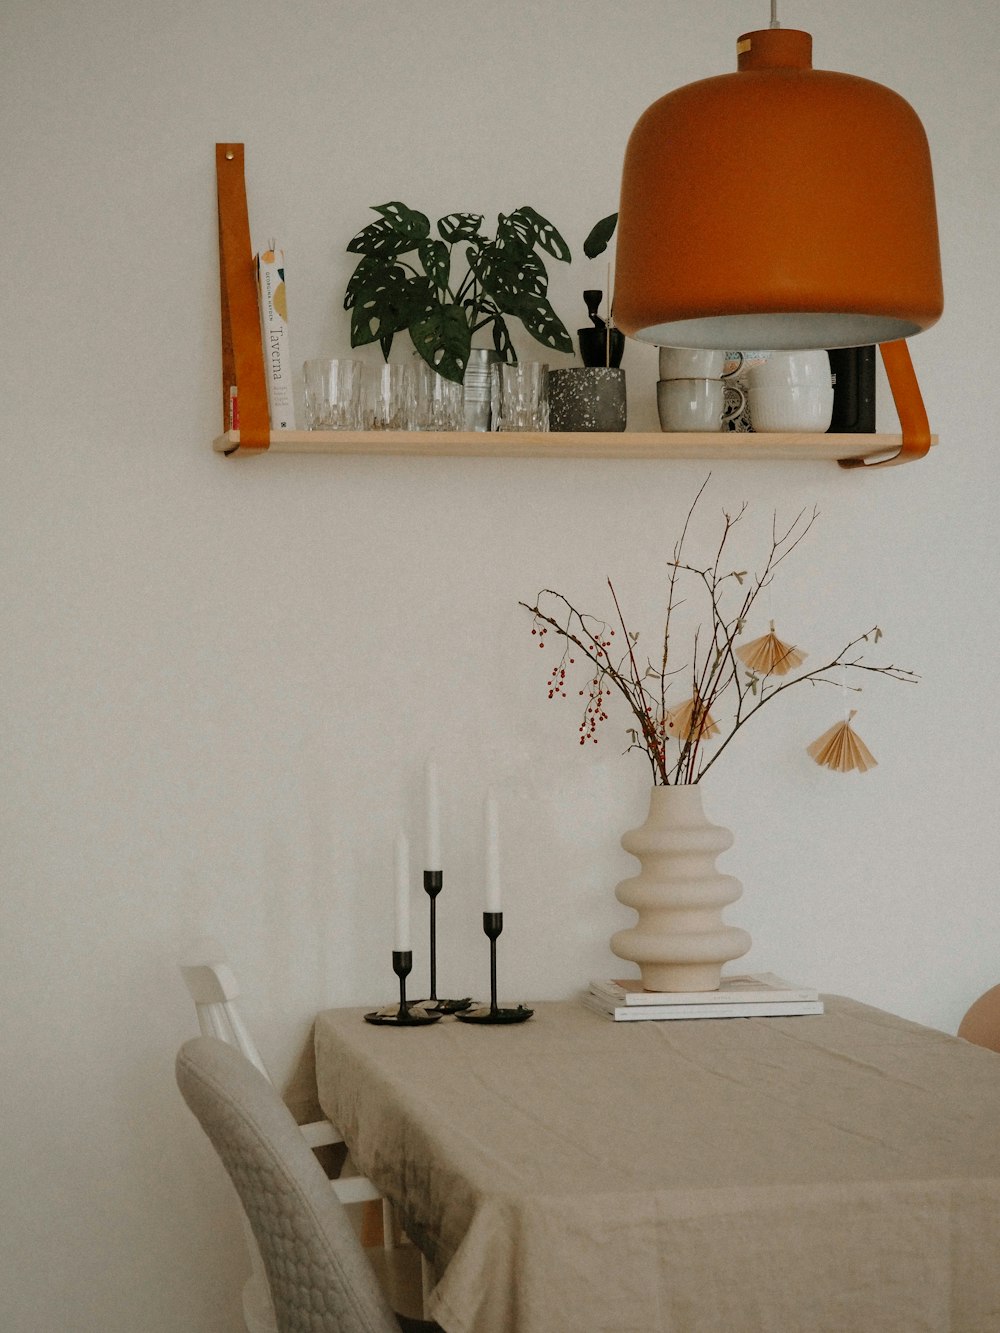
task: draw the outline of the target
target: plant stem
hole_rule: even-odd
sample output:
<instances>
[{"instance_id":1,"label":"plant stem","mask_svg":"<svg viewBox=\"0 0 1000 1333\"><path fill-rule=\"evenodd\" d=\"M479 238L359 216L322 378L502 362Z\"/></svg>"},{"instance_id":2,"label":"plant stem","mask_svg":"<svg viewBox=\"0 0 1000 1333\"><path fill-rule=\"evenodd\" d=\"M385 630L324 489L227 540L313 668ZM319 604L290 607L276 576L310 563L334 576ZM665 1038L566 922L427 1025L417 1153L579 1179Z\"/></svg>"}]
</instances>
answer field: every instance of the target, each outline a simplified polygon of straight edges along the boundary
<instances>
[{"instance_id":1,"label":"plant stem","mask_svg":"<svg viewBox=\"0 0 1000 1333\"><path fill-rule=\"evenodd\" d=\"M626 646L617 667L608 656L607 624L577 610L562 594L543 588L533 605L521 602L541 626L553 628L562 639L582 652L595 672L580 731L592 737L598 721L605 720L601 702L608 682L624 697L638 724L629 747L644 750L656 784L697 783L709 771L737 734L760 709L790 688L803 682L844 684L829 678L831 671L863 671L907 683L917 682L915 673L891 664L873 667L853 653L862 642L881 637L877 626L847 643L831 661L774 684L771 672L740 678L745 669L737 657L736 643L761 592L770 585L776 570L809 532L819 512L801 510L783 531L778 528L776 515L772 518L771 545L760 572L750 575L744 570L725 571L723 563L733 531L747 511L746 503L734 514L724 514L724 526L711 563L701 568L683 559L692 516L709 479L705 480L689 510L669 565L666 609L659 671L647 658L647 669L641 674L635 648L637 636L630 635L615 587L607 581ZM691 576L703 590L711 609L702 652L702 628L695 629L692 654L688 667L675 668L670 660L674 613L685 603L679 596L682 576ZM680 738L676 761L667 762L667 680L679 671L690 670L691 723L687 736ZM735 711L728 713L715 753L705 760L706 724L711 716L717 730L720 724L714 715L730 687L735 691ZM553 598L565 611L564 623L540 607L544 598ZM743 588L734 615L726 613L733 580ZM561 670L570 650L567 645L557 670ZM652 689L644 682L651 676L658 682Z\"/></svg>"},{"instance_id":2,"label":"plant stem","mask_svg":"<svg viewBox=\"0 0 1000 1333\"><path fill-rule=\"evenodd\" d=\"M654 774L658 768L664 782L666 781L665 751L665 735L662 739L657 735L656 728L645 707L640 710L635 710L647 742L647 749L654 764ZM641 682L634 654L633 644L624 620L614 588L609 578L608 583L628 647L628 656L632 671L632 679L637 693L637 697L644 700L645 692Z\"/></svg>"},{"instance_id":3,"label":"plant stem","mask_svg":"<svg viewBox=\"0 0 1000 1333\"><path fill-rule=\"evenodd\" d=\"M768 691L762 686L761 697L745 716L736 720L730 732L720 744L714 755L699 771L699 779L711 768L741 728L763 707L781 693L796 685L809 681L816 683L841 684L833 680L823 680L824 674L839 667L847 669L864 671L887 676L902 683L917 683L918 678L912 671L889 664L883 667L870 666L858 660L845 661L845 655L874 632L874 627L868 633L857 637L845 646L832 661L774 686Z\"/></svg>"}]
</instances>

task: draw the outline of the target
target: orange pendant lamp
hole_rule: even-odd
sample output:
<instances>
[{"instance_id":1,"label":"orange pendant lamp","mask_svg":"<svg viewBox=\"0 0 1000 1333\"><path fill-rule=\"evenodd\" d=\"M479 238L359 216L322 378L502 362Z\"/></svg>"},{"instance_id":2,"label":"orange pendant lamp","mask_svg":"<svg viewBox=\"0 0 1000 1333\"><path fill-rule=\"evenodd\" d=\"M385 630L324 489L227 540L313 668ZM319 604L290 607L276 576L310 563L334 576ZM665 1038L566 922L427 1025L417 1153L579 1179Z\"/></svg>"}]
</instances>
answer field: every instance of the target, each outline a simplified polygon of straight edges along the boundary
<instances>
[{"instance_id":1,"label":"orange pendant lamp","mask_svg":"<svg viewBox=\"0 0 1000 1333\"><path fill-rule=\"evenodd\" d=\"M720 349L835 348L894 342L926 329L940 317L943 301L934 190L926 134L913 108L897 93L868 79L812 68L812 39L809 33L777 27L772 6L772 28L743 34L737 41L738 72L702 80L665 95L644 113L630 136L624 164L618 223L614 318L625 334L660 345Z\"/></svg>"}]
</instances>

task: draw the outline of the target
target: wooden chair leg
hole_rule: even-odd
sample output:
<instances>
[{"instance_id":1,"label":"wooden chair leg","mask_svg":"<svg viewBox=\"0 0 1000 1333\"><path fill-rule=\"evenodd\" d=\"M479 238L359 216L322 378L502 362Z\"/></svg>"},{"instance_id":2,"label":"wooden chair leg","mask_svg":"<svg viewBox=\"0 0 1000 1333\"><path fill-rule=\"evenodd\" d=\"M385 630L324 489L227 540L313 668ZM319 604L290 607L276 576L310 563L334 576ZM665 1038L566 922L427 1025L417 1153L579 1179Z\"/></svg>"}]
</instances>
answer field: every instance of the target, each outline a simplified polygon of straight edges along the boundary
<instances>
[{"instance_id":1,"label":"wooden chair leg","mask_svg":"<svg viewBox=\"0 0 1000 1333\"><path fill-rule=\"evenodd\" d=\"M383 1217L381 1202L377 1200L368 1200L362 1206L361 1240L364 1247L375 1248L385 1246L389 1248L389 1236L384 1236Z\"/></svg>"}]
</instances>

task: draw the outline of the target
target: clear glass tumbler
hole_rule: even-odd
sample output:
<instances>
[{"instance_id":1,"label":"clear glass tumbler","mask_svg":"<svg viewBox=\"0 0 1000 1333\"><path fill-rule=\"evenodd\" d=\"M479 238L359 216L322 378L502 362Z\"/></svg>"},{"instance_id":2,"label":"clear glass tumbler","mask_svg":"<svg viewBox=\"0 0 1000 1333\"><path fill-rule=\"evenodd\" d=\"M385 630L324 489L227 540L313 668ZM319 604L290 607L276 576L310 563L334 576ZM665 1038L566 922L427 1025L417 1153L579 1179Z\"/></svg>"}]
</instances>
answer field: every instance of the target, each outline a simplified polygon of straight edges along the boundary
<instances>
[{"instance_id":1,"label":"clear glass tumbler","mask_svg":"<svg viewBox=\"0 0 1000 1333\"><path fill-rule=\"evenodd\" d=\"M367 372L364 416L366 428L376 430L411 430L415 409L414 383L412 368L408 365L400 363L369 366Z\"/></svg>"},{"instance_id":2,"label":"clear glass tumbler","mask_svg":"<svg viewBox=\"0 0 1000 1333\"><path fill-rule=\"evenodd\" d=\"M543 432L549 429L548 388L548 367L546 363L530 361L512 365L504 363L496 364L492 370L492 429L502 431Z\"/></svg>"},{"instance_id":3,"label":"clear glass tumbler","mask_svg":"<svg viewBox=\"0 0 1000 1333\"><path fill-rule=\"evenodd\" d=\"M446 379L421 359L414 359L415 388L415 414L414 427L419 430L432 431L444 431L461 430L464 424L464 393L462 384Z\"/></svg>"},{"instance_id":4,"label":"clear glass tumbler","mask_svg":"<svg viewBox=\"0 0 1000 1333\"><path fill-rule=\"evenodd\" d=\"M311 430L362 430L363 362L352 359L313 359L304 363L304 395L306 427Z\"/></svg>"}]
</instances>

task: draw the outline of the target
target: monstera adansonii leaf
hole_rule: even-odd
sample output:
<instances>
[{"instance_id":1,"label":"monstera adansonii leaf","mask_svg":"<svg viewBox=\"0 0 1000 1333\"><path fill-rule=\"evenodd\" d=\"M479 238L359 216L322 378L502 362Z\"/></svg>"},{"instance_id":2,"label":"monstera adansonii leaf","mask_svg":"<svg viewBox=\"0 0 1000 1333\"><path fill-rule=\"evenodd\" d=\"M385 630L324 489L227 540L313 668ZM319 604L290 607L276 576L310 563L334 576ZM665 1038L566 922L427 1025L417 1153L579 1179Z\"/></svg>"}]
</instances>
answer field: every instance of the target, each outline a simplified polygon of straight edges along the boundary
<instances>
[{"instance_id":1,"label":"monstera adansonii leaf","mask_svg":"<svg viewBox=\"0 0 1000 1333\"><path fill-rule=\"evenodd\" d=\"M415 348L422 358L444 378L462 383L471 345L471 332L465 309L460 305L449 304L435 307L408 327Z\"/></svg>"},{"instance_id":2,"label":"monstera adansonii leaf","mask_svg":"<svg viewBox=\"0 0 1000 1333\"><path fill-rule=\"evenodd\" d=\"M360 263L349 281L345 296L345 308L351 310L351 345L357 348L379 340L387 357L394 333L407 329L414 320L432 307L435 299L433 287L426 277L411 274L399 264L386 262L373 256L366 256Z\"/></svg>"}]
</instances>

